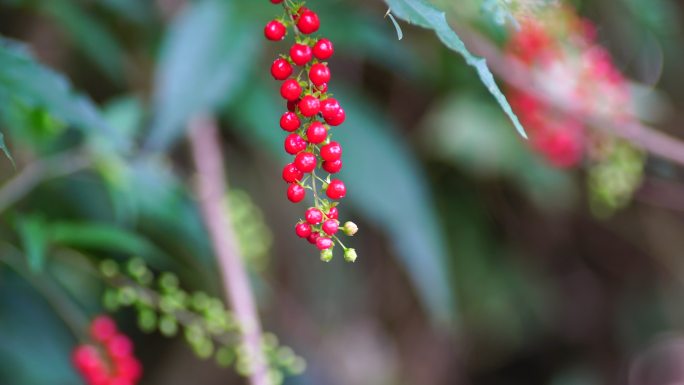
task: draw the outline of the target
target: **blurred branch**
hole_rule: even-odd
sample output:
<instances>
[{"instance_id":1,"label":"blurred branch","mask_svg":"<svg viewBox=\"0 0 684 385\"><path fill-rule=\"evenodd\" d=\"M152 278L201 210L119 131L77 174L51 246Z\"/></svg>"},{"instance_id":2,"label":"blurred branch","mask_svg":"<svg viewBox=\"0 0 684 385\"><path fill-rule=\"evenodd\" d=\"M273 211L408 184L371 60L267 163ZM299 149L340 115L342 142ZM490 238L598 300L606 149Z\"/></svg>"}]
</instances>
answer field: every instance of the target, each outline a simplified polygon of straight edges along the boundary
<instances>
[{"instance_id":1,"label":"blurred branch","mask_svg":"<svg viewBox=\"0 0 684 385\"><path fill-rule=\"evenodd\" d=\"M0 212L2 212L26 195L33 189L41 183L48 179L56 178L77 172L89 167L90 161L85 155L79 152L70 152L55 156L51 158L36 160L28 165L17 175L4 184L0 189Z\"/></svg>"},{"instance_id":2,"label":"blurred branch","mask_svg":"<svg viewBox=\"0 0 684 385\"><path fill-rule=\"evenodd\" d=\"M196 185L196 189L204 221L209 233L218 261L225 286L226 293L237 321L242 329L242 337L245 349L252 361L250 385L270 385L267 363L262 348L261 325L258 317L254 298L247 273L237 247L237 241L231 225L229 209L223 202L226 192L226 181L219 135L216 121L210 116L198 116L189 122L189 136L192 155L198 172Z\"/></svg>"},{"instance_id":3,"label":"blurred branch","mask_svg":"<svg viewBox=\"0 0 684 385\"><path fill-rule=\"evenodd\" d=\"M684 166L684 142L676 138L635 121L625 122L618 122L599 115L587 115L574 101L553 97L536 86L536 81L526 68L520 63L505 56L499 48L473 30L459 28L459 33L467 44L475 52L486 59L492 71L507 83L520 90L551 103L556 109L570 115L582 117L585 122L596 128L607 131L630 142L656 156Z\"/></svg>"}]
</instances>

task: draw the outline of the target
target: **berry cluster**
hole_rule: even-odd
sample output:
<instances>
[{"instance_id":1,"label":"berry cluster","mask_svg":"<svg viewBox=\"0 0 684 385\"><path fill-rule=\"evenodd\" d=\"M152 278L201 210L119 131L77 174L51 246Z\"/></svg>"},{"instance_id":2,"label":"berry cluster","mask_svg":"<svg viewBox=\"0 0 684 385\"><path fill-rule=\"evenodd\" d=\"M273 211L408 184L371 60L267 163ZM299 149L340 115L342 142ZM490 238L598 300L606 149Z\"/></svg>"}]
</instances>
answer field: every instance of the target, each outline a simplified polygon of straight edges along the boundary
<instances>
[{"instance_id":1,"label":"berry cluster","mask_svg":"<svg viewBox=\"0 0 684 385\"><path fill-rule=\"evenodd\" d=\"M118 331L116 325L112 319L106 316L99 316L92 321L90 328L90 335L94 343L85 344L77 346L73 353L73 363L88 385L135 385L142 375L142 367L139 361L133 356L133 345L130 339Z\"/></svg>"},{"instance_id":2,"label":"berry cluster","mask_svg":"<svg viewBox=\"0 0 684 385\"><path fill-rule=\"evenodd\" d=\"M296 224L295 231L298 236L315 245L321 252L321 260L328 261L332 259L335 242L342 247L346 261L354 261L357 257L354 249L345 247L336 235L340 229L350 237L358 230L354 222L347 222L341 227L338 215L338 201L345 197L347 190L342 180L334 177L342 168L342 146L331 139L331 129L342 124L346 117L345 111L328 91L328 83L332 76L326 60L334 54L334 48L331 40L311 36L320 28L320 22L317 14L304 6L303 2L296 3L291 0L269 0L275 4L282 4L285 12L281 17L271 21L265 26L264 34L267 39L273 41L283 40L291 27L296 37L287 54L280 55L271 66L271 74L274 79L281 81L280 94L286 102L287 110L280 118L280 127L288 133L284 142L285 151L295 158L283 168L282 177L287 184L287 198L295 204L305 199L308 190L312 192L314 205L306 210L304 219ZM328 174L324 179L316 175L318 169ZM325 193L326 198L319 195L319 191Z\"/></svg>"},{"instance_id":3,"label":"berry cluster","mask_svg":"<svg viewBox=\"0 0 684 385\"><path fill-rule=\"evenodd\" d=\"M599 133L589 131L583 120L583 115L602 116L619 122L634 118L628 108L630 101L626 83L605 49L596 43L595 27L589 21L579 18L570 8L549 6L543 13L537 14L535 18L524 18L508 43L507 51L510 58L520 62L530 71L537 86L553 98L561 101L578 111L573 116L556 111L549 102L520 90L511 90L508 96L514 109L530 134L532 146L554 166L562 168L577 166L585 156L592 157L594 143L606 141Z\"/></svg>"}]
</instances>

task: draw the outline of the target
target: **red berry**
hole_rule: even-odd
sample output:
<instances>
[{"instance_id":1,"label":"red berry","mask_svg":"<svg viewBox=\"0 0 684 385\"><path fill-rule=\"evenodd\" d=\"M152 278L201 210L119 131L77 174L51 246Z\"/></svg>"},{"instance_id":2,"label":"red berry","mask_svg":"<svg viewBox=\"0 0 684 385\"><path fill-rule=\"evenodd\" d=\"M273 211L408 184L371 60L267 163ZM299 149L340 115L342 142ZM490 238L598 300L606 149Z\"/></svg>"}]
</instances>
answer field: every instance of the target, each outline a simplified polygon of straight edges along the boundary
<instances>
[{"instance_id":1,"label":"red berry","mask_svg":"<svg viewBox=\"0 0 684 385\"><path fill-rule=\"evenodd\" d=\"M329 198L337 200L345 197L346 193L346 188L344 184L341 180L337 179L333 179L329 184L327 189L326 194Z\"/></svg>"},{"instance_id":2,"label":"red berry","mask_svg":"<svg viewBox=\"0 0 684 385\"><path fill-rule=\"evenodd\" d=\"M292 132L299 128L301 124L300 120L297 115L293 112L286 112L281 116L280 121L280 126L284 131Z\"/></svg>"},{"instance_id":3,"label":"red berry","mask_svg":"<svg viewBox=\"0 0 684 385\"><path fill-rule=\"evenodd\" d=\"M298 100L300 95L301 95L302 89L297 80L293 79L288 79L283 82L280 89L280 93L283 98L289 101L294 101Z\"/></svg>"},{"instance_id":4,"label":"red berry","mask_svg":"<svg viewBox=\"0 0 684 385\"><path fill-rule=\"evenodd\" d=\"M332 207L328 212L327 217L330 219L338 219L339 215L339 212L337 207Z\"/></svg>"},{"instance_id":5,"label":"red berry","mask_svg":"<svg viewBox=\"0 0 684 385\"><path fill-rule=\"evenodd\" d=\"M321 60L325 60L329 58L333 55L334 51L333 45L331 41L323 38L318 40L315 44L313 48L313 54L317 59Z\"/></svg>"},{"instance_id":6,"label":"red berry","mask_svg":"<svg viewBox=\"0 0 684 385\"><path fill-rule=\"evenodd\" d=\"M301 180L303 177L303 173L296 167L294 163L289 163L283 168L282 175L283 180L289 183L292 183Z\"/></svg>"},{"instance_id":7,"label":"red berry","mask_svg":"<svg viewBox=\"0 0 684 385\"><path fill-rule=\"evenodd\" d=\"M293 70L291 65L286 59L280 58L274 61L271 67L271 73L273 77L277 80L284 80L288 78L292 74Z\"/></svg>"},{"instance_id":8,"label":"red berry","mask_svg":"<svg viewBox=\"0 0 684 385\"><path fill-rule=\"evenodd\" d=\"M317 90L323 93L327 92L328 88L328 87L327 83L324 83L317 86L316 87Z\"/></svg>"},{"instance_id":9,"label":"red berry","mask_svg":"<svg viewBox=\"0 0 684 385\"><path fill-rule=\"evenodd\" d=\"M291 134L286 137L284 144L285 151L289 154L293 155L301 152L306 149L306 145L307 145L306 141L297 134Z\"/></svg>"},{"instance_id":10,"label":"red berry","mask_svg":"<svg viewBox=\"0 0 684 385\"><path fill-rule=\"evenodd\" d=\"M321 223L323 220L323 214L319 209L312 207L308 209L307 209L305 213L305 218L308 223L314 225Z\"/></svg>"},{"instance_id":11,"label":"red berry","mask_svg":"<svg viewBox=\"0 0 684 385\"><path fill-rule=\"evenodd\" d=\"M122 334L117 334L108 341L106 345L107 350L111 357L115 359L131 355L133 351L133 345L130 339L126 336Z\"/></svg>"},{"instance_id":12,"label":"red berry","mask_svg":"<svg viewBox=\"0 0 684 385\"><path fill-rule=\"evenodd\" d=\"M320 111L324 119L328 119L335 116L338 112L341 107L339 103L336 99L332 98L326 98L320 102L321 106L320 107Z\"/></svg>"},{"instance_id":13,"label":"red berry","mask_svg":"<svg viewBox=\"0 0 684 385\"><path fill-rule=\"evenodd\" d=\"M132 380L134 382L138 381L142 374L142 366L140 363L135 357L129 356L130 357L125 357L117 361L116 373L120 378Z\"/></svg>"},{"instance_id":14,"label":"red berry","mask_svg":"<svg viewBox=\"0 0 684 385\"><path fill-rule=\"evenodd\" d=\"M298 104L299 110L304 117L311 117L317 114L320 110L320 101L315 97L311 95L307 95L302 98Z\"/></svg>"},{"instance_id":15,"label":"red berry","mask_svg":"<svg viewBox=\"0 0 684 385\"><path fill-rule=\"evenodd\" d=\"M298 97L297 99L293 100L288 100L287 103L287 108L289 112L295 112L296 110L297 105L299 101Z\"/></svg>"},{"instance_id":16,"label":"red berry","mask_svg":"<svg viewBox=\"0 0 684 385\"><path fill-rule=\"evenodd\" d=\"M330 238L324 237L320 237L316 239L316 246L319 250L323 250L331 248L333 246L333 242Z\"/></svg>"},{"instance_id":17,"label":"red berry","mask_svg":"<svg viewBox=\"0 0 684 385\"><path fill-rule=\"evenodd\" d=\"M267 39L272 41L276 41L281 40L286 36L287 30L284 24L276 20L272 20L265 26L264 30L264 34Z\"/></svg>"},{"instance_id":18,"label":"red berry","mask_svg":"<svg viewBox=\"0 0 684 385\"><path fill-rule=\"evenodd\" d=\"M315 121L308 126L306 133L308 143L318 144L322 142L326 139L327 135L327 129L323 124L318 121Z\"/></svg>"},{"instance_id":19,"label":"red berry","mask_svg":"<svg viewBox=\"0 0 684 385\"><path fill-rule=\"evenodd\" d=\"M317 239L320 237L320 234L317 230L316 232L312 232L307 238L307 241L312 244L316 244Z\"/></svg>"},{"instance_id":20,"label":"red berry","mask_svg":"<svg viewBox=\"0 0 684 385\"><path fill-rule=\"evenodd\" d=\"M307 223L301 222L296 225L295 230L296 234L301 238L305 238L312 234L311 226Z\"/></svg>"},{"instance_id":21,"label":"red berry","mask_svg":"<svg viewBox=\"0 0 684 385\"><path fill-rule=\"evenodd\" d=\"M314 85L317 86L327 83L331 79L330 71L327 65L320 63L318 63L311 66L309 73L309 78Z\"/></svg>"},{"instance_id":22,"label":"red berry","mask_svg":"<svg viewBox=\"0 0 684 385\"><path fill-rule=\"evenodd\" d=\"M290 201L294 203L297 203L301 201L305 198L306 193L305 188L300 185L296 183L291 183L288 188L287 191L287 196Z\"/></svg>"},{"instance_id":23,"label":"red berry","mask_svg":"<svg viewBox=\"0 0 684 385\"><path fill-rule=\"evenodd\" d=\"M315 155L309 152L301 152L296 155L294 162L298 169L305 173L312 172L315 168L317 163L317 159Z\"/></svg>"},{"instance_id":24,"label":"red berry","mask_svg":"<svg viewBox=\"0 0 684 385\"><path fill-rule=\"evenodd\" d=\"M100 358L99 354L97 350L94 346L90 345L80 345L72 352L72 360L75 367L81 371L91 371L95 368L100 367Z\"/></svg>"},{"instance_id":25,"label":"red berry","mask_svg":"<svg viewBox=\"0 0 684 385\"><path fill-rule=\"evenodd\" d=\"M339 223L337 220L333 219L328 219L323 223L321 227L324 232L330 235L334 234L338 231L339 227Z\"/></svg>"},{"instance_id":26,"label":"red berry","mask_svg":"<svg viewBox=\"0 0 684 385\"><path fill-rule=\"evenodd\" d=\"M338 142L333 141L321 147L320 152L321 158L326 161L332 161L339 160L342 155L342 148Z\"/></svg>"},{"instance_id":27,"label":"red berry","mask_svg":"<svg viewBox=\"0 0 684 385\"><path fill-rule=\"evenodd\" d=\"M317 31L320 27L320 23L317 13L307 9L299 12L299 16L297 22L297 27L302 33L306 34L310 34Z\"/></svg>"},{"instance_id":28,"label":"red berry","mask_svg":"<svg viewBox=\"0 0 684 385\"><path fill-rule=\"evenodd\" d=\"M331 116L327 118L325 118L325 120L329 125L334 126L338 126L344 122L346 118L346 115L344 109L340 108L338 109L334 116Z\"/></svg>"},{"instance_id":29,"label":"red berry","mask_svg":"<svg viewBox=\"0 0 684 385\"><path fill-rule=\"evenodd\" d=\"M109 316L102 315L95 318L91 323L90 331L92 338L99 342L105 342L114 336L117 332L117 328L115 323Z\"/></svg>"},{"instance_id":30,"label":"red berry","mask_svg":"<svg viewBox=\"0 0 684 385\"><path fill-rule=\"evenodd\" d=\"M341 160L339 158L338 160L328 161L324 161L322 164L322 168L327 172L331 174L333 174L338 173L341 169L343 164Z\"/></svg>"},{"instance_id":31,"label":"red berry","mask_svg":"<svg viewBox=\"0 0 684 385\"><path fill-rule=\"evenodd\" d=\"M300 66L302 66L309 62L312 58L312 49L308 46L303 44L295 43L290 49L290 56L294 63Z\"/></svg>"},{"instance_id":32,"label":"red berry","mask_svg":"<svg viewBox=\"0 0 684 385\"><path fill-rule=\"evenodd\" d=\"M270 0L271 3L275 4L279 4L283 2L285 0Z\"/></svg>"}]
</instances>

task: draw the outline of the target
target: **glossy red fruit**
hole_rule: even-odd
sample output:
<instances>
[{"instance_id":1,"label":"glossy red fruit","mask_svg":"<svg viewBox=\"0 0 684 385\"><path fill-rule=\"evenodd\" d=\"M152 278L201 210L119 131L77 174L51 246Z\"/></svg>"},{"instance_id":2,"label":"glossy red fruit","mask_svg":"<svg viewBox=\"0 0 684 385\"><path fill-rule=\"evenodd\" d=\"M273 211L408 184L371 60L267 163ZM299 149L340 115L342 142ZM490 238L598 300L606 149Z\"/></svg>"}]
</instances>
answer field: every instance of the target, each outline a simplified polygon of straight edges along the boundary
<instances>
[{"instance_id":1,"label":"glossy red fruit","mask_svg":"<svg viewBox=\"0 0 684 385\"><path fill-rule=\"evenodd\" d=\"M308 209L307 209L305 213L305 220L310 224L315 225L321 223L323 220L323 213L317 208L312 207Z\"/></svg>"},{"instance_id":2,"label":"glossy red fruit","mask_svg":"<svg viewBox=\"0 0 684 385\"><path fill-rule=\"evenodd\" d=\"M283 82L280 89L280 93L283 98L289 101L294 101L298 100L301 94L302 89L297 80L293 79L288 79Z\"/></svg>"},{"instance_id":3,"label":"glossy red fruit","mask_svg":"<svg viewBox=\"0 0 684 385\"><path fill-rule=\"evenodd\" d=\"M300 12L299 16L297 20L297 27L302 33L306 34L310 34L315 32L319 29L320 25L320 21L318 15L314 12L307 9Z\"/></svg>"},{"instance_id":4,"label":"glossy red fruit","mask_svg":"<svg viewBox=\"0 0 684 385\"><path fill-rule=\"evenodd\" d=\"M284 24L276 20L272 20L265 26L264 30L264 34L267 39L272 41L276 41L281 40L286 36L287 30Z\"/></svg>"},{"instance_id":5,"label":"glossy red fruit","mask_svg":"<svg viewBox=\"0 0 684 385\"><path fill-rule=\"evenodd\" d=\"M321 60L325 60L329 58L334 54L334 48L332 42L327 39L323 38L318 40L315 44L313 48L313 54L317 59Z\"/></svg>"},{"instance_id":6,"label":"glossy red fruit","mask_svg":"<svg viewBox=\"0 0 684 385\"><path fill-rule=\"evenodd\" d=\"M295 227L295 231L298 237L303 238L305 238L312 234L311 226L307 223L301 222L302 223L298 223Z\"/></svg>"},{"instance_id":7,"label":"glossy red fruit","mask_svg":"<svg viewBox=\"0 0 684 385\"><path fill-rule=\"evenodd\" d=\"M338 219L339 215L339 212L337 207L333 207L328 211L327 216L330 219Z\"/></svg>"},{"instance_id":8,"label":"glossy red fruit","mask_svg":"<svg viewBox=\"0 0 684 385\"><path fill-rule=\"evenodd\" d=\"M339 159L331 161L324 161L322 164L322 168L327 172L331 174L334 174L339 172L342 168L343 162Z\"/></svg>"},{"instance_id":9,"label":"glossy red fruit","mask_svg":"<svg viewBox=\"0 0 684 385\"><path fill-rule=\"evenodd\" d=\"M331 235L335 234L338 231L339 227L339 223L337 220L333 219L329 219L322 223L321 229L326 233L326 234Z\"/></svg>"},{"instance_id":10,"label":"glossy red fruit","mask_svg":"<svg viewBox=\"0 0 684 385\"><path fill-rule=\"evenodd\" d=\"M320 151L320 155L323 160L328 161L333 161L341 159L342 153L342 149L341 145L337 142L333 141L321 147Z\"/></svg>"},{"instance_id":11,"label":"glossy red fruit","mask_svg":"<svg viewBox=\"0 0 684 385\"><path fill-rule=\"evenodd\" d=\"M299 117L293 112L286 112L281 116L280 121L280 126L284 131L292 132L299 128L301 124Z\"/></svg>"},{"instance_id":12,"label":"glossy red fruit","mask_svg":"<svg viewBox=\"0 0 684 385\"><path fill-rule=\"evenodd\" d=\"M279 4L283 2L285 0L270 0L271 3L275 4Z\"/></svg>"},{"instance_id":13,"label":"glossy red fruit","mask_svg":"<svg viewBox=\"0 0 684 385\"><path fill-rule=\"evenodd\" d=\"M299 110L302 115L306 117L311 117L317 114L320 110L320 101L315 97L311 95L307 95L302 98L298 104Z\"/></svg>"},{"instance_id":14,"label":"glossy red fruit","mask_svg":"<svg viewBox=\"0 0 684 385\"><path fill-rule=\"evenodd\" d=\"M91 336L96 341L104 343L117 334L117 328L115 323L109 316L101 315L92 320L90 327Z\"/></svg>"},{"instance_id":15,"label":"glossy red fruit","mask_svg":"<svg viewBox=\"0 0 684 385\"><path fill-rule=\"evenodd\" d=\"M298 169L294 163L289 163L283 168L282 175L283 180L288 183L292 183L301 180L304 176L302 172Z\"/></svg>"},{"instance_id":16,"label":"glossy red fruit","mask_svg":"<svg viewBox=\"0 0 684 385\"><path fill-rule=\"evenodd\" d=\"M309 62L312 58L312 49L308 46L303 44L295 43L290 49L290 56L293 62L298 65L302 66Z\"/></svg>"},{"instance_id":17,"label":"glossy red fruit","mask_svg":"<svg viewBox=\"0 0 684 385\"><path fill-rule=\"evenodd\" d=\"M333 246L333 242L330 238L324 237L320 237L316 239L316 246L319 250L323 250L331 248Z\"/></svg>"},{"instance_id":18,"label":"glossy red fruit","mask_svg":"<svg viewBox=\"0 0 684 385\"><path fill-rule=\"evenodd\" d=\"M315 155L309 152L301 152L296 155L294 163L301 172L307 173L312 172L315 168L317 164L317 160Z\"/></svg>"},{"instance_id":19,"label":"glossy red fruit","mask_svg":"<svg viewBox=\"0 0 684 385\"><path fill-rule=\"evenodd\" d=\"M317 232L313 232L307 237L307 241L312 244L316 244L317 239L320 237L320 232L316 231Z\"/></svg>"},{"instance_id":20,"label":"glossy red fruit","mask_svg":"<svg viewBox=\"0 0 684 385\"><path fill-rule=\"evenodd\" d=\"M291 134L286 137L284 144L285 151L289 154L294 155L306 149L306 145L307 145L306 141L297 134Z\"/></svg>"},{"instance_id":21,"label":"glossy red fruit","mask_svg":"<svg viewBox=\"0 0 684 385\"><path fill-rule=\"evenodd\" d=\"M306 193L305 188L296 183L291 183L288 188L287 191L287 196L290 201L294 203L297 203L301 201L305 198Z\"/></svg>"},{"instance_id":22,"label":"glossy red fruit","mask_svg":"<svg viewBox=\"0 0 684 385\"><path fill-rule=\"evenodd\" d=\"M299 98L295 99L297 100L288 100L287 103L287 108L289 112L295 112L296 110L297 105L299 102Z\"/></svg>"},{"instance_id":23,"label":"glossy red fruit","mask_svg":"<svg viewBox=\"0 0 684 385\"><path fill-rule=\"evenodd\" d=\"M328 119L335 116L337 114L341 107L339 103L336 99L332 98L328 98L321 100L320 111L324 119Z\"/></svg>"},{"instance_id":24,"label":"glossy red fruit","mask_svg":"<svg viewBox=\"0 0 684 385\"><path fill-rule=\"evenodd\" d=\"M337 179L333 179L329 184L325 194L332 199L337 200L345 197L346 193L346 188L344 184L341 180Z\"/></svg>"},{"instance_id":25,"label":"glossy red fruit","mask_svg":"<svg viewBox=\"0 0 684 385\"><path fill-rule=\"evenodd\" d=\"M309 71L309 78L314 85L317 86L329 82L331 75L328 66L322 63L318 63L312 65Z\"/></svg>"},{"instance_id":26,"label":"glossy red fruit","mask_svg":"<svg viewBox=\"0 0 684 385\"><path fill-rule=\"evenodd\" d=\"M338 126L342 124L345 120L346 116L345 112L343 108L339 108L335 114L334 115L327 118L324 118L327 123L332 126Z\"/></svg>"},{"instance_id":27,"label":"glossy red fruit","mask_svg":"<svg viewBox=\"0 0 684 385\"><path fill-rule=\"evenodd\" d=\"M286 60L282 58L278 58L272 63L271 68L271 73L275 80L284 80L288 78L292 73L293 69L290 63Z\"/></svg>"},{"instance_id":28,"label":"glossy red fruit","mask_svg":"<svg viewBox=\"0 0 684 385\"><path fill-rule=\"evenodd\" d=\"M327 129L323 124L318 121L315 121L308 126L306 133L308 143L318 144L326 140L327 134Z\"/></svg>"}]
</instances>

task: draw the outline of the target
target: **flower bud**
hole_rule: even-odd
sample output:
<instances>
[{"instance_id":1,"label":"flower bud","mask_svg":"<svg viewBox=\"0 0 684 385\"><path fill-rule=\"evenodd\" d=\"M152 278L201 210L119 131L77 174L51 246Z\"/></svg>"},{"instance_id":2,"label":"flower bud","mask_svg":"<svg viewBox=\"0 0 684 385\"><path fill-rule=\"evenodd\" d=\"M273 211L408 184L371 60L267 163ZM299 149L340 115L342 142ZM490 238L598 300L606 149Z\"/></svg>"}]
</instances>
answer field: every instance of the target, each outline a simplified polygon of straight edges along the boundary
<instances>
[{"instance_id":1,"label":"flower bud","mask_svg":"<svg viewBox=\"0 0 684 385\"><path fill-rule=\"evenodd\" d=\"M352 236L358 232L358 227L354 222L348 221L344 224L344 225L342 229L345 234L349 236Z\"/></svg>"},{"instance_id":2,"label":"flower bud","mask_svg":"<svg viewBox=\"0 0 684 385\"><path fill-rule=\"evenodd\" d=\"M321 251L320 256L321 261L326 262L330 262L333 258L333 253L332 248L328 248Z\"/></svg>"},{"instance_id":3,"label":"flower bud","mask_svg":"<svg viewBox=\"0 0 684 385\"><path fill-rule=\"evenodd\" d=\"M344 257L345 261L350 262L355 262L355 261L357 258L357 254L354 248L349 248L344 251Z\"/></svg>"}]
</instances>

